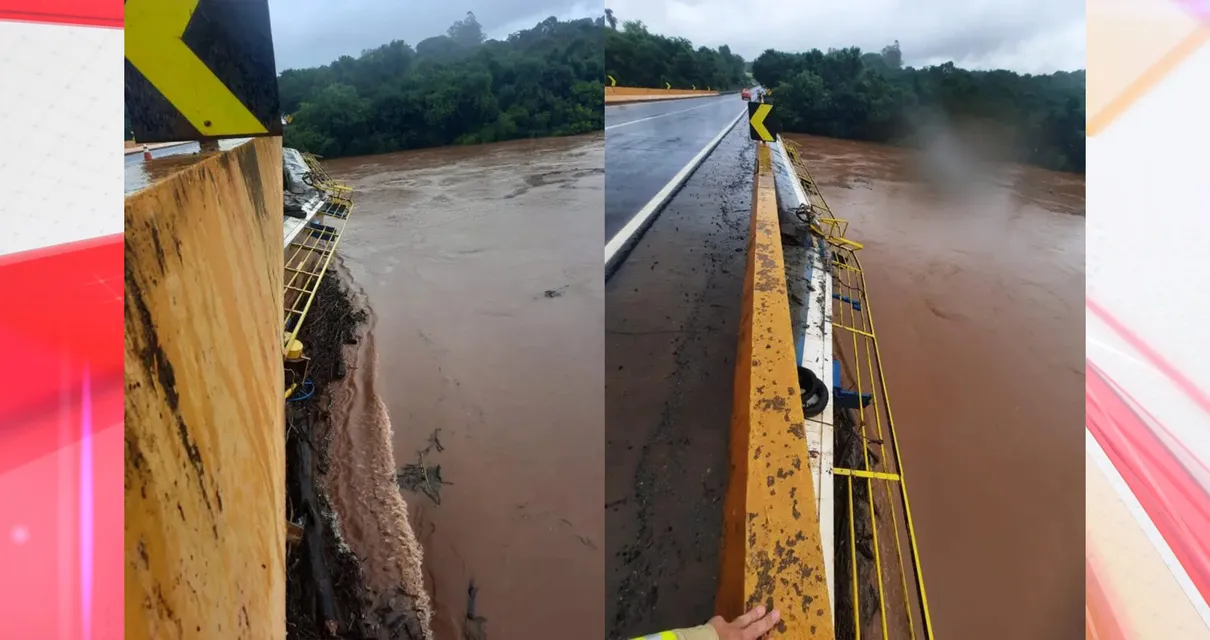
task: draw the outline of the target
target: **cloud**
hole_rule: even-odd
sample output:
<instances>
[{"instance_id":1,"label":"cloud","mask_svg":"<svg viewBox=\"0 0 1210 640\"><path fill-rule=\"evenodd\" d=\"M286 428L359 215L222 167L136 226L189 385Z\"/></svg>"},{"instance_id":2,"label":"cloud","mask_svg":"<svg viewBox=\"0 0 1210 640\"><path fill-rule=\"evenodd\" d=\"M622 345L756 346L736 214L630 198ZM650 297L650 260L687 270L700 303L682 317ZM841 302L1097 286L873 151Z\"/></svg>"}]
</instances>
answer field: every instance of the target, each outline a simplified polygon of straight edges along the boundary
<instances>
[{"instance_id":1,"label":"cloud","mask_svg":"<svg viewBox=\"0 0 1210 640\"><path fill-rule=\"evenodd\" d=\"M329 63L343 55L357 56L362 50L373 48L395 40L402 40L413 46L426 38L443 34L452 23L465 17L467 11L473 11L488 37L501 38L515 31L530 27L552 15L561 19L598 16L603 13L599 5L585 0L465 0L461 2L449 2L445 0L344 0L338 3L327 0L269 0L277 70L317 66Z\"/></svg>"},{"instance_id":2,"label":"cloud","mask_svg":"<svg viewBox=\"0 0 1210 640\"><path fill-rule=\"evenodd\" d=\"M898 39L907 65L919 66L951 61L960 67L978 69L1004 68L1024 73L1044 73L1085 68L1084 0L851 0L845 3L829 0L605 0L619 20L642 20L652 32L688 38L697 46L715 47L726 44L750 61L768 48L790 51L858 46L866 51L876 51Z\"/></svg>"}]
</instances>

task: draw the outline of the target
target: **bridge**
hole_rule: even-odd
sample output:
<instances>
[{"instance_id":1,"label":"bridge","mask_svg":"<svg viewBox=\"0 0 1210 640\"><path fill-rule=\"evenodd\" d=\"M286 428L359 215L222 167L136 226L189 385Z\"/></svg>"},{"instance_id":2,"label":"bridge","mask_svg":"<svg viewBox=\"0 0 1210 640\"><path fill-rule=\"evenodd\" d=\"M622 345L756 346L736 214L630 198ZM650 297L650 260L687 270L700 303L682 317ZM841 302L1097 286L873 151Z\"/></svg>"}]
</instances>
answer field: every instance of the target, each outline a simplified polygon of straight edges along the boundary
<instances>
[{"instance_id":1,"label":"bridge","mask_svg":"<svg viewBox=\"0 0 1210 640\"><path fill-rule=\"evenodd\" d=\"M614 91L607 112L605 229L607 414L606 556L614 558L606 592L624 596L609 603L609 637L655 621L670 608L704 620L716 612L731 618L759 603L782 609L784 638L932 637L927 599L860 252L839 212L832 212L796 148L761 125L768 109L752 111L734 94L666 88L663 93ZM289 572L299 566L310 574L302 603L306 616L335 635L356 633L327 573L333 536L314 486L310 422L289 406L314 394L318 377L342 374L311 368L315 352L340 346L304 342L308 317L354 208L353 192L327 174L318 158L283 147L275 94L234 95L213 77L195 79L206 91L186 92L155 58L156 47L173 48L183 72L192 69L180 41L155 32L144 3L127 11L128 96L137 137L158 163L129 163L126 199L126 549L125 612L129 637L285 637ZM243 88L275 84L249 76Z\"/></svg>"},{"instance_id":2,"label":"bridge","mask_svg":"<svg viewBox=\"0 0 1210 640\"><path fill-rule=\"evenodd\" d=\"M778 136L756 141L747 103L735 93L606 106L606 286L607 636L634 636L717 614L730 618L759 603L782 610L781 638L933 638L932 625L873 316L859 256L863 247L847 235L848 223L830 208L796 146Z\"/></svg>"},{"instance_id":3,"label":"bridge","mask_svg":"<svg viewBox=\"0 0 1210 640\"><path fill-rule=\"evenodd\" d=\"M237 10L199 14L187 3L167 14L152 2L126 4L127 106L139 144L127 145L125 167L125 604L126 636L132 638L240 637L285 638L289 622L305 622L340 637L357 633L361 604L335 592L333 573L339 541L314 474L321 463L310 447L319 437L310 413L291 408L312 397L322 383L341 376L330 355L343 347L338 336L304 345L307 323L354 207L353 190L330 176L317 157L283 146L266 4L248 3ZM207 46L207 42L182 43L179 33L197 20L207 22L206 38L220 39L204 65L187 46ZM410 627L414 637L431 637L425 615ZM328 355L320 371L310 367L316 353ZM211 70L217 65L235 89L222 84ZM224 50L233 38L247 38L233 51Z\"/></svg>"}]
</instances>

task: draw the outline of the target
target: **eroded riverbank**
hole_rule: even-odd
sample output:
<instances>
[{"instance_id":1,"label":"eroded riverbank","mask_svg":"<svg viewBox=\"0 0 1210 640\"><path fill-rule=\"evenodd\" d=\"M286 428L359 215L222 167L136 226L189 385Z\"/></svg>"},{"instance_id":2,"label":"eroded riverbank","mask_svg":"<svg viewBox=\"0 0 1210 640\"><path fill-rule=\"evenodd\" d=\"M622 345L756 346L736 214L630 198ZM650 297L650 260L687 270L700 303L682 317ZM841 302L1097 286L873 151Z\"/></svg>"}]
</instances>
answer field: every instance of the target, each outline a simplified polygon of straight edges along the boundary
<instances>
[{"instance_id":1,"label":"eroded riverbank","mask_svg":"<svg viewBox=\"0 0 1210 640\"><path fill-rule=\"evenodd\" d=\"M603 450L603 299L600 263L604 175L603 138L597 135L409 152L331 161L327 168L355 188L358 205L341 246L342 261L371 310L373 330L360 347L377 353L350 364L350 379L366 376L385 406L376 420L350 422L350 426L388 434L396 475L412 463L429 470L428 480L404 492L412 525L424 551L425 584L433 599L435 636L506 638L533 635L535 619L550 628L575 629L595 626L603 613ZM389 555L366 551L362 563L388 562ZM441 482L432 481L438 465Z\"/></svg>"}]
</instances>

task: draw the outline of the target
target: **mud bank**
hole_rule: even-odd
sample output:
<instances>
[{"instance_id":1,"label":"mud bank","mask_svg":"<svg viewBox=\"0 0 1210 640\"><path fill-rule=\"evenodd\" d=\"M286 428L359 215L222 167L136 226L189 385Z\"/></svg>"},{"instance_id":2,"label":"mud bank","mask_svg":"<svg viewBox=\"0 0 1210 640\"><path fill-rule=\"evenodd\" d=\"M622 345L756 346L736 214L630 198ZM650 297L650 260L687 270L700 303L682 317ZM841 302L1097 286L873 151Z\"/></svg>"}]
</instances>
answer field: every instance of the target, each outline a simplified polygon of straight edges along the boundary
<instances>
[{"instance_id":1,"label":"mud bank","mask_svg":"<svg viewBox=\"0 0 1210 640\"><path fill-rule=\"evenodd\" d=\"M433 633L440 638L517 638L544 634L533 622L578 638L580 630L597 628L603 609L601 547L603 543L602 366L603 355L601 266L604 146L600 135L396 153L331 161L327 169L357 191L357 213L340 245L344 263L371 308L372 329L349 373L348 410L351 424L390 424L393 437L375 441L374 491L403 491L424 556L425 583L433 599ZM362 556L368 574L397 561L387 549ZM362 399L370 389L382 397L382 406ZM348 459L367 465L366 456L349 454ZM346 525L351 547L356 531ZM384 457L393 450L393 467ZM361 499L350 492L349 505Z\"/></svg>"},{"instance_id":2,"label":"mud bank","mask_svg":"<svg viewBox=\"0 0 1210 640\"><path fill-rule=\"evenodd\" d=\"M848 236L866 245L860 256L865 271L907 481L936 637L1003 639L1082 637L1084 574L1083 417L1084 177L980 160L979 151L948 140L920 151L794 135L833 213L852 222Z\"/></svg>"},{"instance_id":3,"label":"mud bank","mask_svg":"<svg viewBox=\"0 0 1210 640\"><path fill-rule=\"evenodd\" d=\"M349 287L348 277L338 263L320 285L310 315L299 336L311 358L310 376L316 387L311 397L288 405L289 517L295 522L308 524L301 543L291 550L287 598L289 634L301 638L353 637L382 639L430 639L431 610L421 574L422 553L408 521L406 505L394 486L390 423L371 383L375 354L372 337L373 319L364 307L364 297Z\"/></svg>"}]
</instances>

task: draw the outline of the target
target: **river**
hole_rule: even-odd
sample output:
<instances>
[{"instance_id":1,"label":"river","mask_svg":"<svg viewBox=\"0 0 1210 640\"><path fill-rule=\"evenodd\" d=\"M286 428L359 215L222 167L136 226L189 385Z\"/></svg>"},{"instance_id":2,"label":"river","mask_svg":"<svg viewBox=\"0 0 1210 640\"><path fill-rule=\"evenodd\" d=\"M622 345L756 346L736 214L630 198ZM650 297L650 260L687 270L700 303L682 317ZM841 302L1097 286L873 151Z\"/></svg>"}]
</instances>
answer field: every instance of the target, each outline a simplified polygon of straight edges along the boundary
<instances>
[{"instance_id":1,"label":"river","mask_svg":"<svg viewBox=\"0 0 1210 640\"><path fill-rule=\"evenodd\" d=\"M983 162L952 142L922 151L794 135L833 213L851 221L849 236L866 245L862 255L901 449L935 633L938 638L1066 639L1083 637L1084 565L1084 176Z\"/></svg>"},{"instance_id":2,"label":"river","mask_svg":"<svg viewBox=\"0 0 1210 640\"><path fill-rule=\"evenodd\" d=\"M592 636L603 617L603 292L601 274L604 144L599 135L417 151L329 161L327 168L354 188L357 205L340 246L344 267L371 310L374 383L360 386L381 396L387 411L375 428L390 429L395 468L401 471L427 448L425 465L440 465L441 481L431 498L422 491L404 491L409 518L424 550L425 583L434 601L433 631L438 639L541 637L554 628L571 637ZM333 464L357 468L358 460L333 460ZM363 562L374 562L375 552L361 551ZM350 366L372 366L372 357Z\"/></svg>"}]
</instances>

